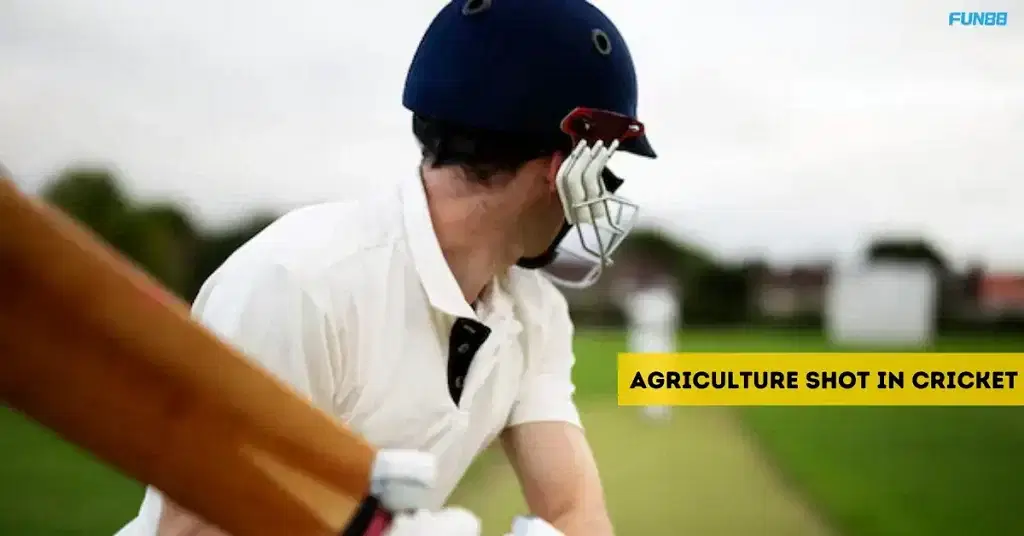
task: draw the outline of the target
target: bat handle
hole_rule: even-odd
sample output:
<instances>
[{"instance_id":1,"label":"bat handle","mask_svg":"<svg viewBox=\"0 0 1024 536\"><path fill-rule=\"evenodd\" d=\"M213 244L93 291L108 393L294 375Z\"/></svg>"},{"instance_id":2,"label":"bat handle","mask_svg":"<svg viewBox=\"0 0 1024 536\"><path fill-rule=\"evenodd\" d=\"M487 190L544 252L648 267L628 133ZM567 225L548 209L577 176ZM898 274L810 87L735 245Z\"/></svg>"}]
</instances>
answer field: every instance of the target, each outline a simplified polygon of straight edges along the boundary
<instances>
[{"instance_id":1,"label":"bat handle","mask_svg":"<svg viewBox=\"0 0 1024 536\"><path fill-rule=\"evenodd\" d=\"M371 495L364 500L353 518L338 536L382 536L390 526L394 515L382 506L378 498Z\"/></svg>"}]
</instances>

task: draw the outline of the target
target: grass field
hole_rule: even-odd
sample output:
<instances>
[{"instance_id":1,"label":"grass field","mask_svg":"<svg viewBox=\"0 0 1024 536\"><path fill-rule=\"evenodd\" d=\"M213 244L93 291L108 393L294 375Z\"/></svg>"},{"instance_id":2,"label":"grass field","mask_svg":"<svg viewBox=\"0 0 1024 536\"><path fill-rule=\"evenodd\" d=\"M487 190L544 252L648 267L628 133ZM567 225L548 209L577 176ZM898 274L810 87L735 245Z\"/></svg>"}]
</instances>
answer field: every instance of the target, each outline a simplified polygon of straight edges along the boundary
<instances>
[{"instance_id":1,"label":"grass field","mask_svg":"<svg viewBox=\"0 0 1024 536\"><path fill-rule=\"evenodd\" d=\"M619 333L588 333L578 337L576 376L581 410L604 476L610 509L620 535L657 536L696 534L703 536L729 535L802 536L840 534L847 536L1000 536L1024 533L1024 456L1024 408L746 408L739 410L712 408L676 409L668 422L640 419L637 409L616 407L614 357L625 341ZM5 410L0 410L0 535L109 535L135 513L142 487L102 467L48 433ZM490 451L476 464L452 500L482 515L487 535L500 535L512 516L523 511L514 478L500 456ZM828 351L821 337L811 333L734 330L685 332L679 341L682 351ZM962 339L940 339L936 351L1024 351L1024 339Z\"/></svg>"}]
</instances>

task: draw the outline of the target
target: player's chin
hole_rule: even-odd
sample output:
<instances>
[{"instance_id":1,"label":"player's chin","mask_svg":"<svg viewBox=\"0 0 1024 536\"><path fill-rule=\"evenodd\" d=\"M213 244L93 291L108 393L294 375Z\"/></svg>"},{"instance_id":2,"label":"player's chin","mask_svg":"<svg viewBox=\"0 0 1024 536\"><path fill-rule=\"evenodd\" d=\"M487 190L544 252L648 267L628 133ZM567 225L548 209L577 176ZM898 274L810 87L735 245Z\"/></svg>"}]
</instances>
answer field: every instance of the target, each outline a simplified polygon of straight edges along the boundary
<instances>
[{"instance_id":1,"label":"player's chin","mask_svg":"<svg viewBox=\"0 0 1024 536\"><path fill-rule=\"evenodd\" d=\"M523 248L523 254L520 256L523 258L534 258L539 257L547 253L547 247L541 247L539 243L535 244L531 243ZM550 241L546 244L550 245Z\"/></svg>"},{"instance_id":2,"label":"player's chin","mask_svg":"<svg viewBox=\"0 0 1024 536\"><path fill-rule=\"evenodd\" d=\"M558 238L563 224L562 221L552 231L545 229L541 232L533 233L527 240L527 245L524 257L531 258L538 257L547 254L552 245Z\"/></svg>"}]
</instances>

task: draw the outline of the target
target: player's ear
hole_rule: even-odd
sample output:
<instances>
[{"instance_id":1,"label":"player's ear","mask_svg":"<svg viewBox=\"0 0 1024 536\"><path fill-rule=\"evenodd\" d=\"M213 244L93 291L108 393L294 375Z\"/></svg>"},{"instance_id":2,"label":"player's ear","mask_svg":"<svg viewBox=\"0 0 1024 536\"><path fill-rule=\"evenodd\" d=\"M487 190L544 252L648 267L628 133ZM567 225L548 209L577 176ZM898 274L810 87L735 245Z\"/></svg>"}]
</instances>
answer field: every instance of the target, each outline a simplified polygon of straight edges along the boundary
<instances>
[{"instance_id":1,"label":"player's ear","mask_svg":"<svg viewBox=\"0 0 1024 536\"><path fill-rule=\"evenodd\" d=\"M560 151L556 151L549 159L546 176L545 179L551 191L554 192L556 188L555 180L560 167L566 158L566 154Z\"/></svg>"}]
</instances>

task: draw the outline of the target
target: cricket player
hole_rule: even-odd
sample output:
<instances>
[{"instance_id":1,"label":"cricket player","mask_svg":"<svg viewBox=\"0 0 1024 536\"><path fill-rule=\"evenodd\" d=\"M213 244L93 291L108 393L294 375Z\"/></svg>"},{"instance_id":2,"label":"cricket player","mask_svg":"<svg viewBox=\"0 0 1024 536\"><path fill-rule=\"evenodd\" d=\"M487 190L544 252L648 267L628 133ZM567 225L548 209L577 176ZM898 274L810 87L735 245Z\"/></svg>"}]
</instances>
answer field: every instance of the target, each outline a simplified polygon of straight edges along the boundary
<instances>
[{"instance_id":1,"label":"cricket player","mask_svg":"<svg viewBox=\"0 0 1024 536\"><path fill-rule=\"evenodd\" d=\"M429 454L436 464L436 478L416 513L399 516L388 535L478 536L481 524L470 511L444 505L474 458L499 437L519 479L531 516L518 519L511 533L532 535L609 536L612 532L597 468L573 400L573 327L563 295L541 271L557 256L561 242L570 232L581 236L594 267L577 285L592 283L633 223L632 204L613 193L623 182L605 167L617 150L654 158L637 114L637 81L627 44L611 21L586 0L456 0L446 4L428 28L412 60L403 95L423 157L409 177L361 199L315 205L289 212L235 252L205 283L193 305L193 316L381 449L410 449ZM121 530L123 536L223 534L148 488L138 517Z\"/></svg>"},{"instance_id":2,"label":"cricket player","mask_svg":"<svg viewBox=\"0 0 1024 536\"><path fill-rule=\"evenodd\" d=\"M680 319L680 310L678 296L672 287L665 283L656 282L635 289L626 296L624 307L629 323L627 342L628 351L638 353L672 353L676 351ZM668 418L671 414L669 406L645 406L642 413L647 417L660 420Z\"/></svg>"}]
</instances>

